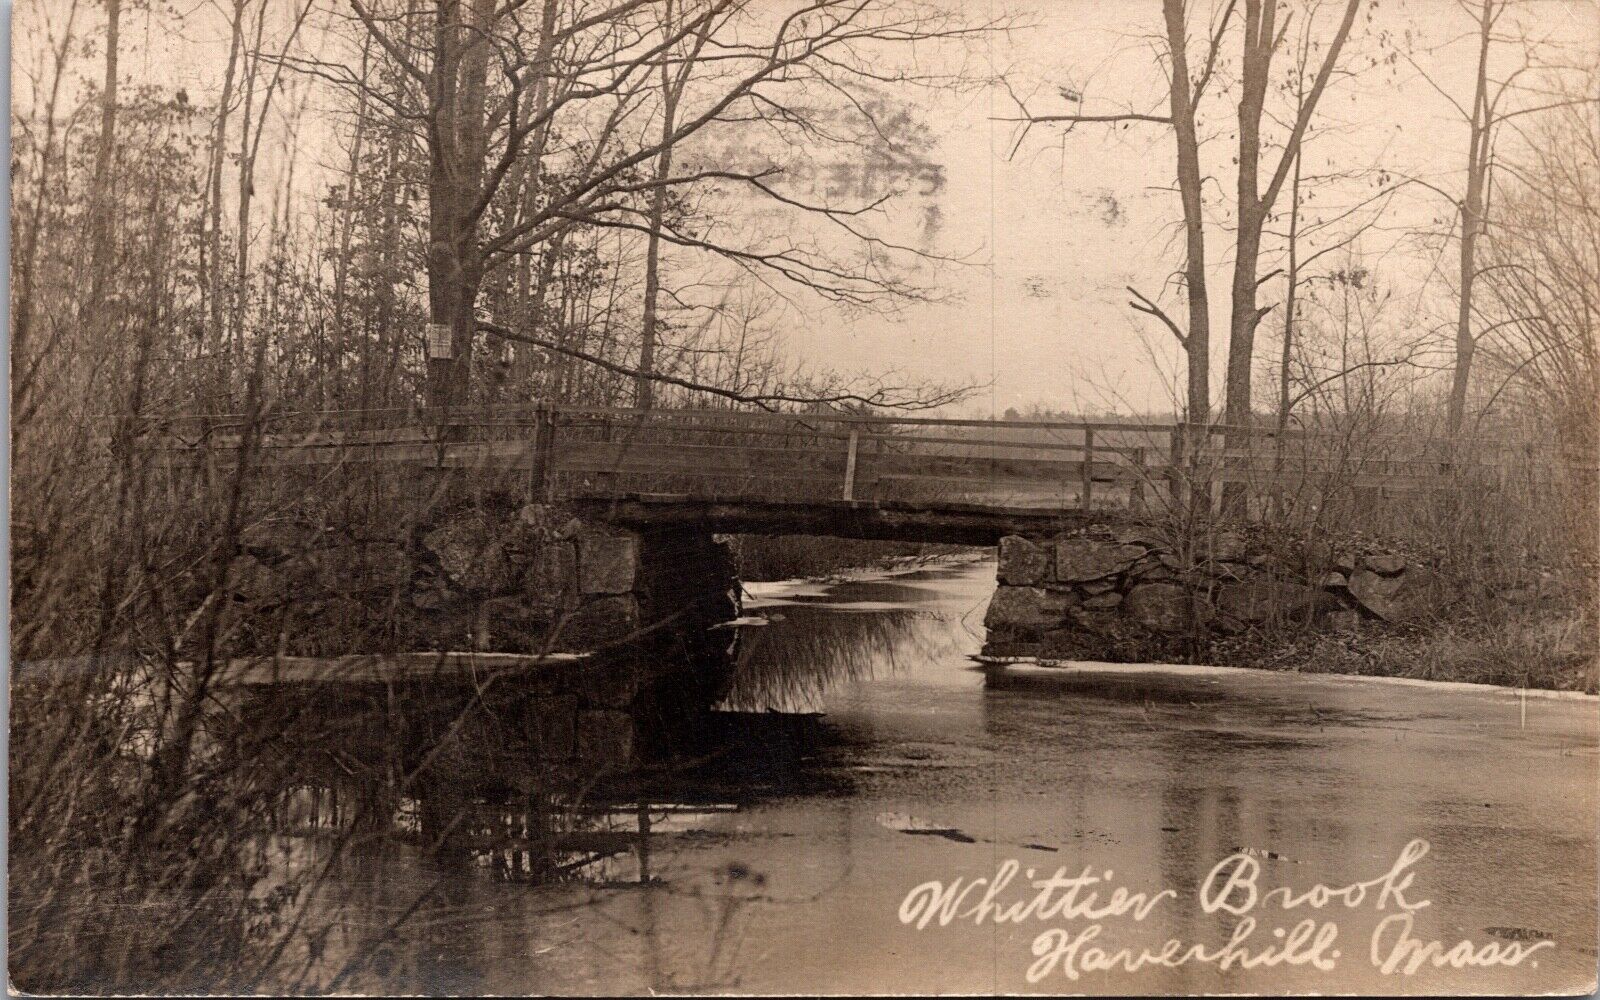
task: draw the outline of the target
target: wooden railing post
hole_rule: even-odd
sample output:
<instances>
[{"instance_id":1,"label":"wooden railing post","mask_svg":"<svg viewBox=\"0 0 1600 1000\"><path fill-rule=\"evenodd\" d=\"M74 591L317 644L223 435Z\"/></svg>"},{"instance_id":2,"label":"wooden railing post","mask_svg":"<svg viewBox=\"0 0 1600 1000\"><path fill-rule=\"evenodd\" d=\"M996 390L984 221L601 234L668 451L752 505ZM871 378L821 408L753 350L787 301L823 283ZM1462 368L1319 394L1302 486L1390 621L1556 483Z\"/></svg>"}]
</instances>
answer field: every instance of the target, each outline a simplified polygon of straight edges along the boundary
<instances>
[{"instance_id":1,"label":"wooden railing post","mask_svg":"<svg viewBox=\"0 0 1600 1000\"><path fill-rule=\"evenodd\" d=\"M1094 446L1094 432L1092 428L1084 427L1084 455L1082 467L1080 494L1080 504L1082 508L1089 509L1092 505Z\"/></svg>"},{"instance_id":2,"label":"wooden railing post","mask_svg":"<svg viewBox=\"0 0 1600 1000\"><path fill-rule=\"evenodd\" d=\"M1146 508L1144 489L1145 485L1144 480L1146 465L1146 449L1143 445L1134 449L1135 476L1129 487L1129 509L1134 512L1144 512Z\"/></svg>"},{"instance_id":3,"label":"wooden railing post","mask_svg":"<svg viewBox=\"0 0 1600 1000\"><path fill-rule=\"evenodd\" d=\"M616 487L617 476L614 465L611 469L594 474L597 487L609 493L614 491ZM608 444L613 441L613 423L611 415L605 415L600 422L600 440Z\"/></svg>"},{"instance_id":4,"label":"wooden railing post","mask_svg":"<svg viewBox=\"0 0 1600 1000\"><path fill-rule=\"evenodd\" d=\"M553 450L556 432L556 415L550 407L541 405L535 412L535 435L530 474L530 501L535 502L549 502L554 494Z\"/></svg>"},{"instance_id":5,"label":"wooden railing post","mask_svg":"<svg viewBox=\"0 0 1600 1000\"><path fill-rule=\"evenodd\" d=\"M846 466L843 487L843 500L850 501L854 499L854 487L857 464L859 437L859 428L852 427L849 434L847 449Z\"/></svg>"},{"instance_id":6,"label":"wooden railing post","mask_svg":"<svg viewBox=\"0 0 1600 1000\"><path fill-rule=\"evenodd\" d=\"M878 498L878 473L881 466L881 457L887 435L870 428L866 437L868 446L862 459L865 469L864 473L858 470L858 478L864 477L864 484L865 499L874 500Z\"/></svg>"},{"instance_id":7,"label":"wooden railing post","mask_svg":"<svg viewBox=\"0 0 1600 1000\"><path fill-rule=\"evenodd\" d=\"M1182 465L1184 460L1184 445L1186 434L1186 425L1179 424L1174 426L1170 433L1168 466L1166 470L1166 476L1170 495L1169 500L1171 510L1176 511L1181 510L1184 502Z\"/></svg>"}]
</instances>

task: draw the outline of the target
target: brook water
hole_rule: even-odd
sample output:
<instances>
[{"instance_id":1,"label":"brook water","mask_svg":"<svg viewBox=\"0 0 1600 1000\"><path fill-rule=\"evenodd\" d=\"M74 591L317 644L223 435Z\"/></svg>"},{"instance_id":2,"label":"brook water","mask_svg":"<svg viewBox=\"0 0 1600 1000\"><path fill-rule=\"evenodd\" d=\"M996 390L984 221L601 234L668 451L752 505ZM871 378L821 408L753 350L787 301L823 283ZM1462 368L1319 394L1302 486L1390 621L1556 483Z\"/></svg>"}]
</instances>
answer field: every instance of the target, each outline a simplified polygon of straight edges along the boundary
<instances>
[{"instance_id":1,"label":"brook water","mask_svg":"<svg viewBox=\"0 0 1600 1000\"><path fill-rule=\"evenodd\" d=\"M470 993L759 992L1254 992L1350 990L1518 992L1576 987L1595 970L1595 793L1597 728L1595 699L1518 698L1513 692L1262 672L1150 667L984 668L974 662L995 564L984 560L835 585L757 585L745 611L769 623L744 627L730 696L681 754L694 765L655 775L622 798L580 802L553 881L523 849L529 820L490 806L461 857L432 859L405 845L352 853L320 888L332 928L311 967L335 970L370 942L344 989ZM1511 967L1423 967L1409 975L1375 965L1396 942L1398 899L1379 909L1380 887L1286 910L1264 898L1249 912L1207 911L1200 889L1216 864L1239 852L1253 859L1257 889L1332 890L1383 877L1418 839L1429 853L1409 866L1410 938L1483 946L1546 943ZM1215 952L1254 919L1248 952L1283 945L1303 918L1337 926L1318 957L1338 973L1287 957L1224 969L1204 958L1095 971L1086 950L1159 949L1171 939ZM994 908L1027 902L1057 869L1084 881L1077 901L1106 909L1118 888L1156 900L1143 916L1074 914L996 924ZM919 931L917 886L984 880L944 927L936 917ZM321 849L315 836L285 839L292 865L313 865ZM1040 960L1097 922L1102 930L1046 966ZM330 805L308 790L298 804L312 823ZM1002 893L989 890L1009 861L1016 871ZM992 891L991 920L968 912Z\"/></svg>"}]
</instances>

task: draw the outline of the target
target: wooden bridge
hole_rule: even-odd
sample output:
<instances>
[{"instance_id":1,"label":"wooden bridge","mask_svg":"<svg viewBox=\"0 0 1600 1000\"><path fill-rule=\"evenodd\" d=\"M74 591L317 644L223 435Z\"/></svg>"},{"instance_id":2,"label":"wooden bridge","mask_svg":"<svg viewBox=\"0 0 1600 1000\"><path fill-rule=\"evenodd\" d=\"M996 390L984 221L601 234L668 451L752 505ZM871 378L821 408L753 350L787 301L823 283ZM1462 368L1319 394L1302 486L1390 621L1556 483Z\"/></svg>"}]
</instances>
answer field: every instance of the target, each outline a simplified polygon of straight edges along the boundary
<instances>
[{"instance_id":1,"label":"wooden bridge","mask_svg":"<svg viewBox=\"0 0 1600 1000\"><path fill-rule=\"evenodd\" d=\"M1242 483L1251 495L1327 498L1337 493L1389 497L1515 481L1550 482L1567 467L1547 447L1474 441L1466 461L1459 443L1416 437L1329 431L1210 428L1171 423L949 419L840 413L778 413L720 409L629 409L566 404L429 411L399 410L269 413L252 421L238 416L149 417L124 422L111 440L133 441L138 451L168 468L233 465L243 452L259 467L394 465L514 474L533 498L579 502L627 500L638 518L698 517L750 526L778 523L800 533L855 510L855 536L908 537L904 525L876 526L861 511L919 510L948 522L945 533L992 536L992 529L958 530L958 523L1079 512L1135 511L1229 483Z\"/></svg>"}]
</instances>

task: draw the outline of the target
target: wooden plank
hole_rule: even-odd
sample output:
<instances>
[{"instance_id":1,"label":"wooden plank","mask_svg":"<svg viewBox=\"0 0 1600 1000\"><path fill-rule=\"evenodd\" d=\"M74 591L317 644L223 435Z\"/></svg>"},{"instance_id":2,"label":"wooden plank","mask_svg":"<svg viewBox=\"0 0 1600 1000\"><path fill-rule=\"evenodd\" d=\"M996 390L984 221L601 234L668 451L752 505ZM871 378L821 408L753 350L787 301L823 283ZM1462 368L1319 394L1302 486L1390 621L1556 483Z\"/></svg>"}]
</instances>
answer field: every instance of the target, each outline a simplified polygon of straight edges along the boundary
<instances>
[{"instance_id":1,"label":"wooden plank","mask_svg":"<svg viewBox=\"0 0 1600 1000\"><path fill-rule=\"evenodd\" d=\"M1064 452L1082 455L1086 450L1085 445L1080 443L1061 443L1050 441L993 439L982 437L971 437L927 436L915 434L883 435L880 439L890 444L909 446L929 445L933 444L961 446L972 448L988 448L1014 450L1035 450L1049 452ZM1113 446L1097 445L1096 450L1108 452L1133 452L1134 446Z\"/></svg>"},{"instance_id":2,"label":"wooden plank","mask_svg":"<svg viewBox=\"0 0 1600 1000\"><path fill-rule=\"evenodd\" d=\"M614 442L566 441L556 455L557 464L579 463L594 464L632 460L682 464L688 468L791 468L798 461L819 469L842 469L843 454L838 449L746 447L690 444L644 445Z\"/></svg>"},{"instance_id":3,"label":"wooden plank","mask_svg":"<svg viewBox=\"0 0 1600 1000\"><path fill-rule=\"evenodd\" d=\"M1399 488L1434 486L1446 488L1450 485L1437 477L1394 475L1357 475L1341 477L1336 482L1319 484L1314 481L1308 482L1305 476L1292 474L1277 474L1266 472L1252 474L1240 473L1235 470L1223 470L1210 479L1214 482L1222 483L1233 482L1269 486L1305 486L1313 492L1326 492L1329 486L1337 489L1377 487L1387 485Z\"/></svg>"},{"instance_id":4,"label":"wooden plank","mask_svg":"<svg viewBox=\"0 0 1600 1000\"><path fill-rule=\"evenodd\" d=\"M857 463L857 454L859 442L859 434L858 430L852 430L849 436L847 448L848 448L843 488L843 500L854 500L854 485Z\"/></svg>"},{"instance_id":5,"label":"wooden plank","mask_svg":"<svg viewBox=\"0 0 1600 1000\"><path fill-rule=\"evenodd\" d=\"M555 473L657 477L689 481L744 480L746 490L838 474L842 456L845 497L858 497L869 479L955 488L1002 483L1054 490L1075 479L1081 503L1092 504L1094 483L1122 481L1141 492L1144 477L1164 474L1175 497L1182 487L1182 460L1192 457L1199 468L1226 467L1212 482L1274 483L1315 489L1424 486L1446 490L1459 483L1515 476L1522 481L1548 484L1580 469L1550 450L1524 442L1500 446L1484 438L1458 445L1411 435L1360 435L1363 455L1348 455L1350 436L1331 428L1278 432L1269 428L1249 427L1249 444L1229 446L1224 439L1233 428L1218 425L1201 431L1208 443L1193 456L1184 456L1182 424L1087 421L989 421L888 415L781 413L711 409L655 410L538 404L430 410L411 408L264 414L264 430L252 459L263 467L391 464L429 467L536 470L530 489L550 491ZM235 464L245 415L146 417L140 448L158 468L219 470ZM1167 467L1147 467L1152 437L1168 434L1171 454ZM570 425L559 448L540 436L552 417ZM870 478L859 440L864 429L871 437ZM437 441L445 428L467 435L468 440ZM1447 464L1448 454L1466 451L1466 460ZM584 440L599 429L610 441ZM1052 438L1082 434L1082 444ZM102 436L97 449L108 453L110 438Z\"/></svg>"},{"instance_id":6,"label":"wooden plank","mask_svg":"<svg viewBox=\"0 0 1600 1000\"><path fill-rule=\"evenodd\" d=\"M939 487L983 490L1002 489L1012 491L1035 491L1044 490L1064 495L1069 492L1077 496L1078 480L1071 480L1050 482L1027 477L985 476L922 476L911 474L885 474L878 477L880 481ZM1129 481L1105 479L1098 482L1124 482Z\"/></svg>"},{"instance_id":7,"label":"wooden plank","mask_svg":"<svg viewBox=\"0 0 1600 1000\"><path fill-rule=\"evenodd\" d=\"M588 653L514 654L444 651L404 653L385 655L348 655L329 657L305 657L291 656L230 659L218 671L215 683L221 686L255 686L294 683L379 683L398 680L468 681L487 678L496 674L544 670L571 664L590 658Z\"/></svg>"},{"instance_id":8,"label":"wooden plank","mask_svg":"<svg viewBox=\"0 0 1600 1000\"><path fill-rule=\"evenodd\" d=\"M659 410L647 412L682 414L715 415L733 420L746 419L778 421L828 423L853 425L908 426L991 427L995 428L1080 430L1086 428L1101 430L1136 430L1145 429L1159 431L1171 428L1173 424L1122 423L1095 421L1001 421L954 418L922 418L840 413L818 414L786 413L760 413L751 411L685 410ZM573 407L565 405L557 408L565 412L623 417L648 411L617 408L591 407Z\"/></svg>"},{"instance_id":9,"label":"wooden plank","mask_svg":"<svg viewBox=\"0 0 1600 1000\"><path fill-rule=\"evenodd\" d=\"M1085 457L1081 465L1080 491L1079 495L1081 507L1088 510L1092 505L1092 494L1094 478L1094 431L1090 429L1085 429L1084 434Z\"/></svg>"},{"instance_id":10,"label":"wooden plank","mask_svg":"<svg viewBox=\"0 0 1600 1000\"><path fill-rule=\"evenodd\" d=\"M535 432L534 444L530 464L529 496L535 502L547 502L553 497L554 481L554 470L553 451L557 433L557 418L553 413L545 411L538 422Z\"/></svg>"},{"instance_id":11,"label":"wooden plank","mask_svg":"<svg viewBox=\"0 0 1600 1000\"><path fill-rule=\"evenodd\" d=\"M1103 481L1130 475L1131 465L1105 461L1087 462L1020 458L983 458L894 454L884 454L876 460L880 473L932 479L991 475L1050 483L1081 483L1086 469L1092 479Z\"/></svg>"}]
</instances>

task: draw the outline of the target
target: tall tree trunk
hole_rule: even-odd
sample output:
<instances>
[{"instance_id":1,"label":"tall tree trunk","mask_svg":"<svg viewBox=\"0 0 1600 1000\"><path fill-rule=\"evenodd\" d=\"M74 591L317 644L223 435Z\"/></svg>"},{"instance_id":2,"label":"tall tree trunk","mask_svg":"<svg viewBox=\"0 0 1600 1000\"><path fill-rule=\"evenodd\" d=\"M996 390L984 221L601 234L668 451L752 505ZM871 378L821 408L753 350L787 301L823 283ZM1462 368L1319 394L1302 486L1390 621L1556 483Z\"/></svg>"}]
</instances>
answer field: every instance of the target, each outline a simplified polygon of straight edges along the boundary
<instances>
[{"instance_id":1,"label":"tall tree trunk","mask_svg":"<svg viewBox=\"0 0 1600 1000\"><path fill-rule=\"evenodd\" d=\"M380 234L374 315L378 356L382 367L377 377L381 380L374 400L371 349L364 351L361 406L391 406L398 367L398 345L402 342L395 330L397 272L400 252L399 170L402 145L410 140L399 127L390 126L387 132L384 175L380 195L378 226Z\"/></svg>"},{"instance_id":2,"label":"tall tree trunk","mask_svg":"<svg viewBox=\"0 0 1600 1000\"><path fill-rule=\"evenodd\" d=\"M1288 261L1286 273L1287 285L1284 314L1283 339L1279 370L1279 401L1276 426L1277 432L1276 448L1281 459L1283 434L1287 428L1291 406L1290 389L1290 371L1294 341L1299 277L1298 238L1302 168L1301 157L1296 154L1291 192L1290 221L1288 237Z\"/></svg>"},{"instance_id":3,"label":"tall tree trunk","mask_svg":"<svg viewBox=\"0 0 1600 1000\"><path fill-rule=\"evenodd\" d=\"M227 127L243 33L247 0L235 0L230 35L230 49L216 116L208 174L209 228L208 245L209 279L202 282L208 302L210 323L206 341L209 351L219 355L225 342L223 305L222 222L222 184L226 145Z\"/></svg>"},{"instance_id":4,"label":"tall tree trunk","mask_svg":"<svg viewBox=\"0 0 1600 1000\"><path fill-rule=\"evenodd\" d=\"M652 409L654 360L658 321L660 242L667 192L664 182L670 175L673 159L673 146L670 141L675 125L675 116L681 88L674 86L667 62L663 62L661 73L663 97L662 147L657 158L654 176L659 185L652 191L649 218L639 371L635 384L635 406L644 409ZM670 18L670 2L667 9Z\"/></svg>"},{"instance_id":5,"label":"tall tree trunk","mask_svg":"<svg viewBox=\"0 0 1600 1000\"><path fill-rule=\"evenodd\" d=\"M1261 237L1267 209L1260 196L1259 175L1261 144L1260 129L1277 27L1275 0L1246 0L1244 49L1242 57L1238 117L1237 234L1230 317L1230 337L1226 379L1224 418L1230 447L1247 438L1251 417L1252 368L1254 337L1260 317L1256 304Z\"/></svg>"},{"instance_id":6,"label":"tall tree trunk","mask_svg":"<svg viewBox=\"0 0 1600 1000\"><path fill-rule=\"evenodd\" d=\"M333 341L331 347L333 358L332 394L342 405L344 396L344 361L348 340L348 309L346 300L355 214L354 208L364 140L368 124L367 91L363 85L358 102L344 192L335 265L332 310ZM371 39L370 35L364 37L360 70L360 79L364 86L369 76Z\"/></svg>"},{"instance_id":7,"label":"tall tree trunk","mask_svg":"<svg viewBox=\"0 0 1600 1000\"><path fill-rule=\"evenodd\" d=\"M487 64L490 46L484 35L492 29L496 0L439 0L435 28L432 119L429 129L430 175L430 241L428 257L431 356L428 362L428 404L445 408L468 400L477 295L484 275L478 242L478 223L472 212L481 190L487 141L484 118Z\"/></svg>"},{"instance_id":8,"label":"tall tree trunk","mask_svg":"<svg viewBox=\"0 0 1600 1000\"><path fill-rule=\"evenodd\" d=\"M1327 47L1313 83L1300 100L1291 130L1264 190L1260 183L1261 125L1274 55L1281 43L1288 25L1278 25L1278 0L1246 0L1238 114L1237 236L1233 278L1224 417L1227 449L1248 448L1252 433L1252 378L1255 332L1267 309L1257 308L1262 231L1292 164L1297 161L1307 127L1339 57L1360 6L1360 0L1347 0L1337 31ZM1224 489L1224 510L1236 516L1244 513L1248 494L1247 483L1230 483Z\"/></svg>"},{"instance_id":9,"label":"tall tree trunk","mask_svg":"<svg viewBox=\"0 0 1600 1000\"><path fill-rule=\"evenodd\" d=\"M118 66L120 35L121 0L106 0L107 20L103 91L101 97L101 129L96 151L93 182L90 199L91 211L90 251L91 255L90 290L87 312L92 323L104 300L106 284L110 279L113 231L112 215L111 166L115 151L118 92Z\"/></svg>"},{"instance_id":10,"label":"tall tree trunk","mask_svg":"<svg viewBox=\"0 0 1600 1000\"><path fill-rule=\"evenodd\" d=\"M543 320L546 295L552 277L555 254L563 239L560 235L541 251L538 284L533 281L531 253L519 254L517 261L517 301L520 321L535 330ZM533 114L543 114L548 107L558 0L545 0L535 61L539 74L534 86ZM523 176L519 204L523 218L531 217L537 210L537 198L543 187L543 161L548 144L550 124L548 118L535 131L531 145L525 155L529 165ZM527 392L531 386L531 361L535 352L530 344L512 344L512 384Z\"/></svg>"},{"instance_id":11,"label":"tall tree trunk","mask_svg":"<svg viewBox=\"0 0 1600 1000\"><path fill-rule=\"evenodd\" d=\"M246 310L250 236L249 232L251 201L253 194L252 117L256 82L260 67L261 45L266 15L266 0L263 0L258 16L255 42L247 61L242 112L237 192L236 243L229 323L228 373L230 386L244 371L244 315Z\"/></svg>"},{"instance_id":12,"label":"tall tree trunk","mask_svg":"<svg viewBox=\"0 0 1600 1000\"><path fill-rule=\"evenodd\" d=\"M250 54L248 71L246 75L245 103L242 115L236 267L232 317L233 372L236 377L245 373L245 344L244 320L248 305L247 282L250 257L250 214L254 190L254 170L267 120L283 71L283 58L293 44L315 0L308 0L295 17L281 51L275 61L275 69L262 92L260 111L252 126L251 113L257 79L262 61L262 39L269 0L263 0L258 18L255 42Z\"/></svg>"},{"instance_id":13,"label":"tall tree trunk","mask_svg":"<svg viewBox=\"0 0 1600 1000\"><path fill-rule=\"evenodd\" d=\"M1455 337L1455 358L1447 416L1447 432L1453 438L1463 430L1475 345L1472 327L1473 294L1476 276L1476 258L1477 240L1482 228L1489 155L1491 125L1488 104L1488 60L1494 20L1494 0L1484 0L1480 15L1479 56L1476 68L1475 91L1470 122L1467 189L1459 208L1460 228L1459 285Z\"/></svg>"},{"instance_id":14,"label":"tall tree trunk","mask_svg":"<svg viewBox=\"0 0 1600 1000\"><path fill-rule=\"evenodd\" d=\"M26 236L21 242L21 254L16 266L16 296L11 343L13 464L21 440L19 429L30 421L22 418L29 413L32 400L31 390L45 351L35 358L31 338L34 300L38 277L37 270L38 252L46 205L52 201L50 190L53 174L58 101L74 38L73 31L79 6L75 0L68 11L61 39L53 54L53 71L49 95L45 103L43 137L38 156L38 180L29 213Z\"/></svg>"},{"instance_id":15,"label":"tall tree trunk","mask_svg":"<svg viewBox=\"0 0 1600 1000\"><path fill-rule=\"evenodd\" d=\"M1187 57L1187 37L1184 0L1164 0L1164 17L1172 63L1170 109L1176 144L1178 185L1183 206L1186 250L1185 271L1188 323L1184 345L1187 361L1187 403L1184 417L1189 427L1182 446L1191 460L1206 436L1204 429L1210 418L1210 312L1206 265L1203 194L1195 109ZM1200 499L1198 492L1190 500Z\"/></svg>"}]
</instances>

